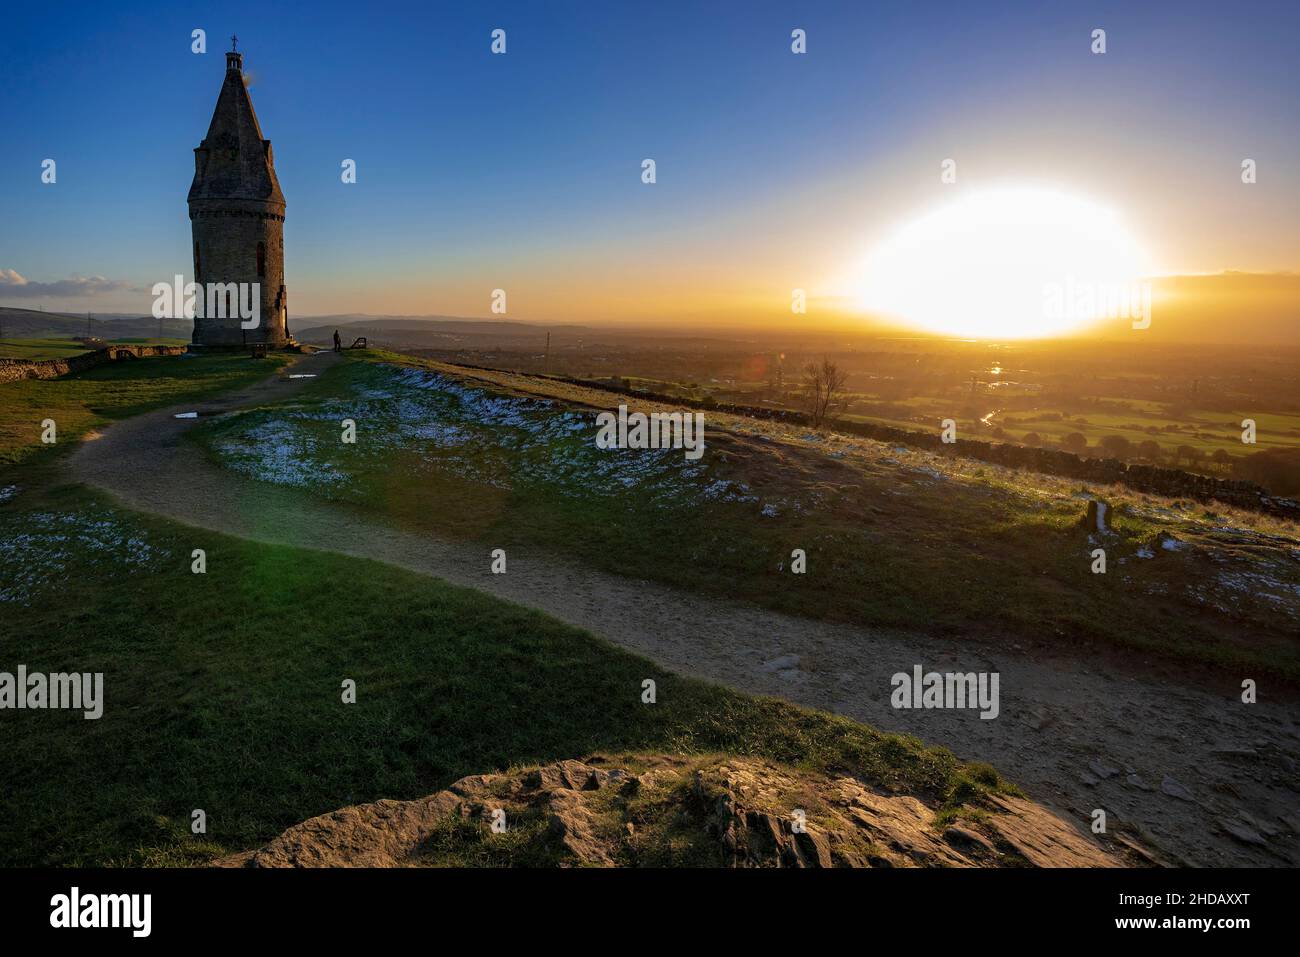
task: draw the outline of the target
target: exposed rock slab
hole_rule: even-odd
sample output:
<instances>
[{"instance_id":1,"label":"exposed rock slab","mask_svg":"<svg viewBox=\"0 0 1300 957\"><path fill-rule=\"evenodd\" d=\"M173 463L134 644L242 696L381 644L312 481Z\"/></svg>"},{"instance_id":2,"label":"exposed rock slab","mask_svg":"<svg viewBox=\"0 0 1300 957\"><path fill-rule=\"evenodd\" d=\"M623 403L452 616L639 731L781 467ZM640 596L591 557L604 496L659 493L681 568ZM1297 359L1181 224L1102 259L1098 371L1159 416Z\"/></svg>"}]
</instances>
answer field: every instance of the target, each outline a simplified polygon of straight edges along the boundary
<instances>
[{"instance_id":1,"label":"exposed rock slab","mask_svg":"<svg viewBox=\"0 0 1300 957\"><path fill-rule=\"evenodd\" d=\"M873 867L1120 866L1141 858L1127 850L1105 848L1084 831L1029 800L1000 794L987 795L976 813L959 813L960 821L938 822L935 807L913 795L880 793L855 779L799 771L759 759L735 757L691 758L657 755L563 761L509 774L468 776L435 795L412 801L384 801L344 808L294 825L262 848L217 860L217 866L282 867L393 867L483 863L568 866Z\"/></svg>"}]
</instances>

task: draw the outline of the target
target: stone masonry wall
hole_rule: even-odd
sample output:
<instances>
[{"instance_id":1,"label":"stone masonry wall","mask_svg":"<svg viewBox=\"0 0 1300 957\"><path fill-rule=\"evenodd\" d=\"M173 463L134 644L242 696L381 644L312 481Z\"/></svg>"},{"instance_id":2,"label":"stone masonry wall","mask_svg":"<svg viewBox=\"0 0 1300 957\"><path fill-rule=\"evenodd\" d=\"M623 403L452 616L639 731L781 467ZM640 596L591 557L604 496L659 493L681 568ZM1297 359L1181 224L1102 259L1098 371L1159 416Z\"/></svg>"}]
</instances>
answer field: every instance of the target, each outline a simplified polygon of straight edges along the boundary
<instances>
[{"instance_id":1,"label":"stone masonry wall","mask_svg":"<svg viewBox=\"0 0 1300 957\"><path fill-rule=\"evenodd\" d=\"M193 342L217 346L239 346L264 342L273 347L283 347L288 339L286 335L283 254L283 208L251 201L224 201L195 201L191 212L196 281L203 290L210 283L257 283L260 287L260 319L258 328L243 330L237 314L238 300L234 297L226 319L196 315ZM257 269L257 247L259 242L265 243L264 274L259 276Z\"/></svg>"},{"instance_id":2,"label":"stone masonry wall","mask_svg":"<svg viewBox=\"0 0 1300 957\"><path fill-rule=\"evenodd\" d=\"M0 358L0 383L29 379L50 379L87 370L109 362L149 356L180 356L187 350L182 346L145 346L132 344L110 345L98 350L66 358L43 360Z\"/></svg>"}]
</instances>

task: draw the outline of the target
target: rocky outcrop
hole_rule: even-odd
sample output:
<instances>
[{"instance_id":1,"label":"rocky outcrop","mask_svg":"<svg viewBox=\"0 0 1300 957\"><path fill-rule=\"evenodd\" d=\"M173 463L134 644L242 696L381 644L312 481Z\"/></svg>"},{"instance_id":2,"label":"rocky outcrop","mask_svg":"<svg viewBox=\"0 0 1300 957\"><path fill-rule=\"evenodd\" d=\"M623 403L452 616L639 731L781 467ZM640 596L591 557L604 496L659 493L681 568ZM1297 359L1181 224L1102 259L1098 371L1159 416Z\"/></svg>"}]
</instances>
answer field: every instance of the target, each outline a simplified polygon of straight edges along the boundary
<instances>
[{"instance_id":1,"label":"rocky outcrop","mask_svg":"<svg viewBox=\"0 0 1300 957\"><path fill-rule=\"evenodd\" d=\"M881 793L853 778L798 771L755 758L643 756L614 759L596 756L580 761L566 761L505 775L480 775L461 779L444 791L415 801L383 801L346 808L294 825L264 847L215 861L216 866L279 867L389 867L458 865L799 867L1109 867L1144 862L1125 847L1106 848L1069 822L1023 798L993 793L941 824L935 808L914 796Z\"/></svg>"}]
</instances>

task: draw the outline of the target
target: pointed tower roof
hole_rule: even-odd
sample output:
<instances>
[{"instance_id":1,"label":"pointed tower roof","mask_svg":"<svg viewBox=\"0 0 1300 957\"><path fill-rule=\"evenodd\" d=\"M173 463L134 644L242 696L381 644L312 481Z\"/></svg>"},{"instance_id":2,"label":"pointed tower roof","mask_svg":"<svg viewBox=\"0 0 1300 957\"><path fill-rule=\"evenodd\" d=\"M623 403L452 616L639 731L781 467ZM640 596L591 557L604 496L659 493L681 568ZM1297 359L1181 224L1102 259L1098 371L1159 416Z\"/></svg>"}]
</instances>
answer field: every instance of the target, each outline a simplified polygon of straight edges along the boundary
<instances>
[{"instance_id":1,"label":"pointed tower roof","mask_svg":"<svg viewBox=\"0 0 1300 957\"><path fill-rule=\"evenodd\" d=\"M244 199L283 204L285 200L275 175L270 140L264 139L249 95L242 70L242 54L232 50L226 54L227 70L206 137L196 150L196 171L188 196L189 201L208 199Z\"/></svg>"}]
</instances>

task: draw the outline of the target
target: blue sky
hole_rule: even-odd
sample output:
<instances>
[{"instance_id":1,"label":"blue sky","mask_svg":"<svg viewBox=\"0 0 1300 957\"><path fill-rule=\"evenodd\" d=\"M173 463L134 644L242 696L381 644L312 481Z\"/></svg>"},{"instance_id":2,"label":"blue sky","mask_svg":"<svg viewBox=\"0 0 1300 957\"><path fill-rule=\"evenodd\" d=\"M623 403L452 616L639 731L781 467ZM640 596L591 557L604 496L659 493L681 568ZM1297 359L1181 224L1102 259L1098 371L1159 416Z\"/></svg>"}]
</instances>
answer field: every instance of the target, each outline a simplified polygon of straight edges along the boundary
<instances>
[{"instance_id":1,"label":"blue sky","mask_svg":"<svg viewBox=\"0 0 1300 957\"><path fill-rule=\"evenodd\" d=\"M344 311L485 314L488 289L506 285L519 318L642 318L654 311L687 314L686 302L742 304L793 283L833 297L852 263L887 228L928 202L942 157L957 157L963 181L1021 179L1061 183L1120 206L1169 272L1300 269L1300 66L1300 5L1292 3L534 3L511 4L88 3L11 6L1 41L0 266L38 284L97 274L125 284L112 294L0 299L5 304L75 310L148 308L147 286L190 268L186 191L223 75L229 34L238 33L253 97L287 200L287 281L297 314ZM1243 195L1235 172L1243 155L1260 162L1259 188ZM1107 29L1108 53L1098 58L1087 48L1093 27ZM790 54L790 30L808 31L808 54ZM490 31L507 30L508 54L490 55ZM358 184L340 184L342 159L358 161ZM659 164L653 189L639 182L645 156ZM191 54L191 29L207 30L207 55ZM58 184L40 183L40 162L57 160Z\"/></svg>"}]
</instances>

